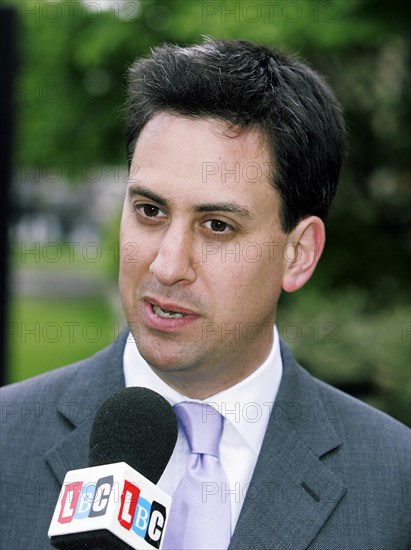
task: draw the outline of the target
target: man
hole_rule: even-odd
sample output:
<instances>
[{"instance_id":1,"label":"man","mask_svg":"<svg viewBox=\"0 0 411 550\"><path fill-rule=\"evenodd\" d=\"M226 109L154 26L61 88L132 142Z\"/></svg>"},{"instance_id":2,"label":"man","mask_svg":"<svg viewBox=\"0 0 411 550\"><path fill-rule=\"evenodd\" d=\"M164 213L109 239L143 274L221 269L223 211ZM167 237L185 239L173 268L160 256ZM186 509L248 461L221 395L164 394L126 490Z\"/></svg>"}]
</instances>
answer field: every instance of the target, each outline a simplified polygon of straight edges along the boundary
<instances>
[{"instance_id":1,"label":"man","mask_svg":"<svg viewBox=\"0 0 411 550\"><path fill-rule=\"evenodd\" d=\"M87 445L93 414L84 414L120 387L136 385L153 388L177 408L185 402L208 402L224 419L217 457L227 483L218 487L221 501L229 502L229 519L208 524L209 539L188 543L184 533L190 528L180 524L181 548L284 549L292 550L315 549L402 550L410 547L410 431L400 423L313 378L297 364L275 330L276 308L282 290L292 292L302 287L314 272L325 242L324 222L333 196L344 155L344 127L338 103L322 79L307 66L263 47L239 41L207 41L187 49L168 45L154 50L149 58L137 62L131 69L127 138L130 172L121 225L120 295L131 335L123 334L118 342L88 360L2 390L4 413L2 445L2 544L15 550L48 548L47 531L62 480L68 470L87 466ZM188 437L180 424L179 442L158 485L176 498L189 461ZM222 527L228 537L224 546L213 542L212 533ZM178 543L166 541L165 548L179 548Z\"/></svg>"}]
</instances>

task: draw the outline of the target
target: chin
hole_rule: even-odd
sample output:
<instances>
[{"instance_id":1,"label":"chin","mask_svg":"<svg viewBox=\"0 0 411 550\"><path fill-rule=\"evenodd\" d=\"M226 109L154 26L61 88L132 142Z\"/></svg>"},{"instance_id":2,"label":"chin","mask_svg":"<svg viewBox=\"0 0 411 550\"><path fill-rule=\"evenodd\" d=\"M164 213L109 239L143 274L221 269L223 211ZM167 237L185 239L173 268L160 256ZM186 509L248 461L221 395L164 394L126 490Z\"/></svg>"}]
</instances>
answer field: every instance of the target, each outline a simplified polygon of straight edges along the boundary
<instances>
[{"instance_id":1,"label":"chin","mask_svg":"<svg viewBox=\"0 0 411 550\"><path fill-rule=\"evenodd\" d=\"M140 354L154 371L164 371L183 370L188 367L184 365L187 361L187 354L181 346L166 344L160 344L156 343L151 345L142 341L136 340L138 350Z\"/></svg>"}]
</instances>

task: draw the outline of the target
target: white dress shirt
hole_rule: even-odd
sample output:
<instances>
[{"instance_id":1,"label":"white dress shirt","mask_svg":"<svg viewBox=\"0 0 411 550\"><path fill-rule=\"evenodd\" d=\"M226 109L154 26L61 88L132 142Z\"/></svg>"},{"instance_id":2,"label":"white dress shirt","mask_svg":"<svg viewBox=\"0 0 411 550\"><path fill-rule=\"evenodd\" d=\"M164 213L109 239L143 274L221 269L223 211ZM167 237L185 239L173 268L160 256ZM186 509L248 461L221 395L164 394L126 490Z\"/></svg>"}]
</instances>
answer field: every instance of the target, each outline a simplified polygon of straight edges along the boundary
<instances>
[{"instance_id":1,"label":"white dress shirt","mask_svg":"<svg viewBox=\"0 0 411 550\"><path fill-rule=\"evenodd\" d=\"M220 443L220 459L227 476L229 487L225 498L230 498L231 508L231 529L233 533L253 473L282 376L282 363L277 330L274 326L274 335L272 348L268 356L261 366L249 376L237 384L205 400L224 416L225 420ZM133 337L130 332L125 348L123 361L126 386L138 386L148 388L160 394L173 406L184 401L196 401L181 394L164 382L149 366L139 353ZM189 449L185 436L179 431L177 443L168 465L158 483L159 487L169 494L173 494L184 472L189 454Z\"/></svg>"}]
</instances>

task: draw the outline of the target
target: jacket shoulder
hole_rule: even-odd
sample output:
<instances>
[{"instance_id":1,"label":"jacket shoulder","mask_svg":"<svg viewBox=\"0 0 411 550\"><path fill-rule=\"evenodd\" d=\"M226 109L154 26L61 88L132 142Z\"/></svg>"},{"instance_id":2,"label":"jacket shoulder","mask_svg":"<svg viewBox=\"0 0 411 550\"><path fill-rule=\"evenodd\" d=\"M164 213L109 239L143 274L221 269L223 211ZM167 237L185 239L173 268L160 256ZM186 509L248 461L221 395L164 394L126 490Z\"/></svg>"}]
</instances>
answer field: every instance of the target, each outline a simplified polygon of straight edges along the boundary
<instances>
[{"instance_id":1,"label":"jacket shoulder","mask_svg":"<svg viewBox=\"0 0 411 550\"><path fill-rule=\"evenodd\" d=\"M79 361L36 376L23 381L6 385L0 388L0 394L3 403L6 400L16 402L20 402L34 397L40 402L42 397L50 398L51 393L56 397L67 389L67 386L85 369L92 367L98 363L104 356L110 348L110 346L99 351L94 355Z\"/></svg>"},{"instance_id":2,"label":"jacket shoulder","mask_svg":"<svg viewBox=\"0 0 411 550\"><path fill-rule=\"evenodd\" d=\"M12 433L19 426L19 431L26 430L31 426L36 432L39 428L39 424L48 423L52 420L56 422L60 414L73 425L78 425L84 418L87 411L87 418L92 415L99 404L114 391L124 387L123 360L124 347L127 334L122 334L117 341L88 358L20 382L4 386L0 390L1 414L1 430L4 435L6 431Z\"/></svg>"},{"instance_id":3,"label":"jacket shoulder","mask_svg":"<svg viewBox=\"0 0 411 550\"><path fill-rule=\"evenodd\" d=\"M337 426L339 430L348 437L355 438L360 438L365 444L369 444L371 440L375 442L386 440L395 447L404 445L409 447L411 442L411 429L404 424L385 413L350 395L317 379L314 379L318 385L320 394L328 412L328 420Z\"/></svg>"},{"instance_id":4,"label":"jacket shoulder","mask_svg":"<svg viewBox=\"0 0 411 550\"><path fill-rule=\"evenodd\" d=\"M118 369L122 367L122 356L127 335L127 332L123 332L117 341L110 345L100 350L91 356L76 362L39 375L23 381L7 385L0 388L0 394L2 402L6 400L17 402L23 401L32 397L40 401L44 397L48 400L52 394L56 399L61 394L65 393L70 385L78 381L79 376L82 378L83 382L100 371ZM98 384L98 378L94 382Z\"/></svg>"}]
</instances>

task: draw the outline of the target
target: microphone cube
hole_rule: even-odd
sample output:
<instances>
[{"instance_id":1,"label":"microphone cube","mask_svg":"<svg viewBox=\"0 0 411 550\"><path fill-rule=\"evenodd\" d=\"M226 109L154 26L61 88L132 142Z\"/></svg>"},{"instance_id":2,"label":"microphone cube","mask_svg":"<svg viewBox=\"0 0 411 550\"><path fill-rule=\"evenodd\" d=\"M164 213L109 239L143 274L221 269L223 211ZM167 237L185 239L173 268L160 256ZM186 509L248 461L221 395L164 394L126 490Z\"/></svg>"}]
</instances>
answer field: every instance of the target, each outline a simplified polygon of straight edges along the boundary
<instances>
[{"instance_id":1,"label":"microphone cube","mask_svg":"<svg viewBox=\"0 0 411 550\"><path fill-rule=\"evenodd\" d=\"M98 548L102 550L109 549L124 550L128 549L143 550L161 549L163 536L166 526L172 499L154 484L124 462L116 463L69 471L66 475L48 532L52 544L62 550Z\"/></svg>"}]
</instances>

